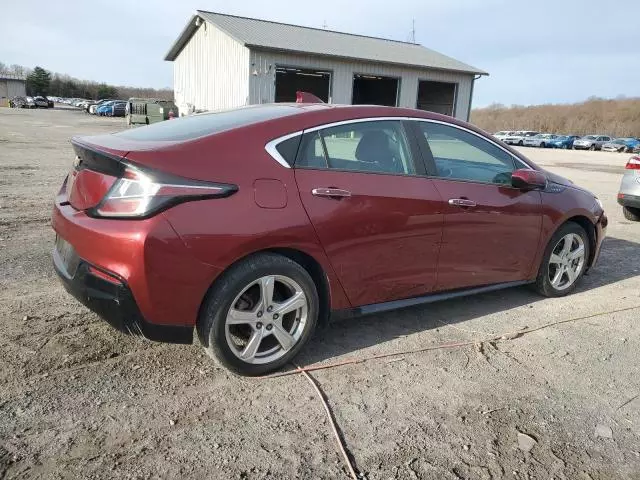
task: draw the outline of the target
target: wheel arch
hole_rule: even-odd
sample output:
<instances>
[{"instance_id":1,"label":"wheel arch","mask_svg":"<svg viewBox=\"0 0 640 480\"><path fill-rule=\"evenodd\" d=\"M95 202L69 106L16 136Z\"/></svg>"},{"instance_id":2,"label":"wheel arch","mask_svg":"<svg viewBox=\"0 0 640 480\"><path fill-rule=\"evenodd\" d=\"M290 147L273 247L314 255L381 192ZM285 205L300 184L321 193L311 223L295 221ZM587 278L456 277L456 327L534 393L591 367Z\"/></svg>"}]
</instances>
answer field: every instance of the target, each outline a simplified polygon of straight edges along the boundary
<instances>
[{"instance_id":1,"label":"wheel arch","mask_svg":"<svg viewBox=\"0 0 640 480\"><path fill-rule=\"evenodd\" d=\"M236 260L225 268L226 269L212 281L207 290L200 303L196 320L198 325L203 317L203 312L208 298L218 285L225 280L226 272L235 265L241 262L245 261L253 256L268 253L277 254L287 258L299 264L308 272L317 288L319 301L319 325L326 325L329 319L331 310L331 285L327 274L319 261L310 254L296 248L284 247L273 247L255 251L236 259Z\"/></svg>"},{"instance_id":2,"label":"wheel arch","mask_svg":"<svg viewBox=\"0 0 640 480\"><path fill-rule=\"evenodd\" d=\"M557 224L555 228L549 232L541 250L541 256L536 268L534 274L537 275L541 267L545 257L545 253L549 243L557 231L569 222L575 223L582 227L586 231L589 242L589 256L587 264L587 271L591 267L595 257L597 244L596 229L594 222L586 215L578 213L569 216Z\"/></svg>"}]
</instances>

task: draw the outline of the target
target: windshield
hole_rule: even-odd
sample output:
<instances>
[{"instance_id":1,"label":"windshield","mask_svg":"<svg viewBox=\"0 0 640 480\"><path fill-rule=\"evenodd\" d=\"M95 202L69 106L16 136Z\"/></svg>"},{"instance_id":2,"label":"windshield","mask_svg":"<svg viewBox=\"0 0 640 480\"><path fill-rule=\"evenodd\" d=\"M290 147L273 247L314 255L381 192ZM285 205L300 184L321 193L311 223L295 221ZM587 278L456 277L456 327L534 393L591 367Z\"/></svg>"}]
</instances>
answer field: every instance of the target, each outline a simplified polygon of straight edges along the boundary
<instances>
[{"instance_id":1,"label":"windshield","mask_svg":"<svg viewBox=\"0 0 640 480\"><path fill-rule=\"evenodd\" d=\"M595 140L596 138L596 137L592 135L588 135L588 136L583 137L584 139L591 140Z\"/></svg>"}]
</instances>

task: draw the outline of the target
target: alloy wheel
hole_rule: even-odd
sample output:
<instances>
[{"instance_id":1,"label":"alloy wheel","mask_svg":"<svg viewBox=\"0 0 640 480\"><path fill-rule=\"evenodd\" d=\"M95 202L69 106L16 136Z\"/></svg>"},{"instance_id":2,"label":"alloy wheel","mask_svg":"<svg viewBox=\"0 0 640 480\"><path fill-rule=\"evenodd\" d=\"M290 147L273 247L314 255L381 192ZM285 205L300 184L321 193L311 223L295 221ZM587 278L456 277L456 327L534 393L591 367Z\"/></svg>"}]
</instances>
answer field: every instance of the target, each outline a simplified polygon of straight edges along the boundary
<instances>
[{"instance_id":1,"label":"alloy wheel","mask_svg":"<svg viewBox=\"0 0 640 480\"><path fill-rule=\"evenodd\" d=\"M554 289L562 291L572 286L581 274L585 264L585 247L583 237L574 233L569 233L560 239L553 250L549 260L549 280Z\"/></svg>"},{"instance_id":2,"label":"alloy wheel","mask_svg":"<svg viewBox=\"0 0 640 480\"><path fill-rule=\"evenodd\" d=\"M303 335L307 322L309 307L308 300L301 286L291 278L279 275L270 275L259 278L245 287L232 303L226 317L225 326L225 335L228 346L235 355L244 362L252 364L264 364L276 361L293 348Z\"/></svg>"}]
</instances>

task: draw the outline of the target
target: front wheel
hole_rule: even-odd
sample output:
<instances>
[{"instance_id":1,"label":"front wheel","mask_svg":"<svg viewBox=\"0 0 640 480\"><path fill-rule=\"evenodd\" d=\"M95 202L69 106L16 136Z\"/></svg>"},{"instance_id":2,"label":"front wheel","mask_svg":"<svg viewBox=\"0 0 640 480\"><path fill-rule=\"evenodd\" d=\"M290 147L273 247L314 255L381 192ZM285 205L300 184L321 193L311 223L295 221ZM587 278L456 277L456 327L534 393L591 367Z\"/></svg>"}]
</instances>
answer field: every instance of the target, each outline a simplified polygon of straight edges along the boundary
<instances>
[{"instance_id":1,"label":"front wheel","mask_svg":"<svg viewBox=\"0 0 640 480\"><path fill-rule=\"evenodd\" d=\"M589 148L590 151L595 151L596 149L596 148L595 144L592 144Z\"/></svg>"},{"instance_id":2,"label":"front wheel","mask_svg":"<svg viewBox=\"0 0 640 480\"><path fill-rule=\"evenodd\" d=\"M301 266L288 258L275 254L267 253L252 256L231 267L217 283L208 295L198 326L198 335L207 353L233 371L241 375L261 375L279 368L293 359L312 335L317 323L319 308L319 301L316 287L309 273Z\"/></svg>"},{"instance_id":3,"label":"front wheel","mask_svg":"<svg viewBox=\"0 0 640 480\"><path fill-rule=\"evenodd\" d=\"M524 143L521 139L518 143L518 146L524 146Z\"/></svg>"},{"instance_id":4,"label":"front wheel","mask_svg":"<svg viewBox=\"0 0 640 480\"><path fill-rule=\"evenodd\" d=\"M623 214L625 218L625 219L636 222L640 222L640 208L626 207L627 206L623 207Z\"/></svg>"},{"instance_id":5,"label":"front wheel","mask_svg":"<svg viewBox=\"0 0 640 480\"><path fill-rule=\"evenodd\" d=\"M536 281L536 288L540 294L549 297L560 297L568 294L575 289L578 281L585 272L590 252L590 247L587 234L583 227L573 222L568 222L559 229L552 237L547 247Z\"/></svg>"}]
</instances>

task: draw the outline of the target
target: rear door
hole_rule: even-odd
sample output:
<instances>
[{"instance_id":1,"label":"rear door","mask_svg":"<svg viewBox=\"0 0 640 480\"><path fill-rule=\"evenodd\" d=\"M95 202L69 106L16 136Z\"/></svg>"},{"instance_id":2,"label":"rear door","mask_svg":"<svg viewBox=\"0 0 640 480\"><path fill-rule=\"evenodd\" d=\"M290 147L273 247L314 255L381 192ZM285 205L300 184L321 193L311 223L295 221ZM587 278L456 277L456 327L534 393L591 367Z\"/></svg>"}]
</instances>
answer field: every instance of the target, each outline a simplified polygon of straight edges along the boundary
<instances>
[{"instance_id":1,"label":"rear door","mask_svg":"<svg viewBox=\"0 0 640 480\"><path fill-rule=\"evenodd\" d=\"M439 259L437 289L446 290L523 280L527 278L537 251L542 225L541 194L537 191L524 192L511 187L511 174L515 169L527 167L521 161L497 145L470 131L453 125L439 122L421 121L415 123L422 134L419 138L426 154L427 168L439 193L444 201L444 220L443 241Z\"/></svg>"},{"instance_id":2,"label":"rear door","mask_svg":"<svg viewBox=\"0 0 640 480\"><path fill-rule=\"evenodd\" d=\"M360 306L416 296L432 291L436 283L436 270L443 225L442 201L431 180L425 177L424 163L420 160L414 137L408 135L401 120L381 120L377 121L359 121L305 132L299 149L295 167L295 174L301 198L308 215L352 305Z\"/></svg>"}]
</instances>

